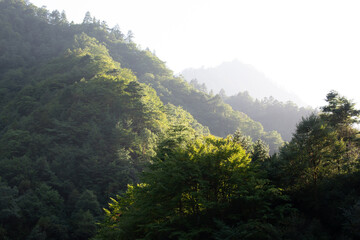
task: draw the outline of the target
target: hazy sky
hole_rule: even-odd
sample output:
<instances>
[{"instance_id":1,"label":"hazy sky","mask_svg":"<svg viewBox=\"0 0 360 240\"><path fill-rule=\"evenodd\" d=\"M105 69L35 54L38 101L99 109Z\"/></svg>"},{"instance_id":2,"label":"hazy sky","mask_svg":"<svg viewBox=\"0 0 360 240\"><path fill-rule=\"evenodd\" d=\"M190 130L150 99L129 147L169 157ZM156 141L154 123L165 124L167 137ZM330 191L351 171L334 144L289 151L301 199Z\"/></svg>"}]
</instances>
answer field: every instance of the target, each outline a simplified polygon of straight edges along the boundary
<instances>
[{"instance_id":1,"label":"hazy sky","mask_svg":"<svg viewBox=\"0 0 360 240\"><path fill-rule=\"evenodd\" d=\"M360 1L340 0L336 1L326 0L322 1L262 0L170 0L104 0L100 1L88 0L29 0L37 6L46 6L50 10L65 10L69 20L78 23L82 21L87 10L98 19L106 21L110 27L118 23L123 33L132 30L135 36L134 41L144 48L149 47L176 73L188 67L215 66L222 62L237 59L244 63L252 65L279 85L296 94L306 102L314 107L324 105L323 99L329 90L334 89L360 104Z\"/></svg>"}]
</instances>

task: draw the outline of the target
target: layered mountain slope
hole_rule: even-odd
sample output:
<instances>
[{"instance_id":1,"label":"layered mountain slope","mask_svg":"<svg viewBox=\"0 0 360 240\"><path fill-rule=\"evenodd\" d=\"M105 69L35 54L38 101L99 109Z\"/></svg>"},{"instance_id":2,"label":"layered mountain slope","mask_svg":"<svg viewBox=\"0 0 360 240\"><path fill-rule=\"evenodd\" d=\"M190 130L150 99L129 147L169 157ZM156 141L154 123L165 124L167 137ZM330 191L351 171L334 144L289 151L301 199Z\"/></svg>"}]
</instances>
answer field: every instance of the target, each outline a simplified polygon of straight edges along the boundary
<instances>
[{"instance_id":1,"label":"layered mountain slope","mask_svg":"<svg viewBox=\"0 0 360 240\"><path fill-rule=\"evenodd\" d=\"M11 40L12 44L16 45L12 48L6 48L1 56L0 68L7 72L10 66L14 67L29 66L46 61L56 56L72 46L73 36L84 32L88 35L95 38L109 49L109 55L123 67L131 69L140 82L145 82L154 88L162 101L166 103L171 103L188 111L202 124L209 127L212 134L223 136L234 133L238 128L245 133L252 136L254 140L261 138L267 142L274 152L282 143L280 135L275 132L265 132L260 124L252 120L244 114L233 111L229 105L225 104L218 97L200 93L182 79L173 77L172 71L166 68L165 64L150 52L139 48L132 40L130 36L125 37L117 27L109 29L105 22L101 22L87 14L82 25L69 24L65 15L55 11L49 13L44 9L19 1L3 0L2 5L2 24L6 26L11 26L16 18L16 27L8 27L3 31L6 36L17 36L17 41ZM7 61L7 56L15 55L22 61L16 61L11 58ZM13 74L12 78L21 78L21 75ZM5 38L6 44L10 39ZM21 48L15 48L19 44ZM13 49L17 49L14 54ZM50 39L45 41L42 39Z\"/></svg>"},{"instance_id":2,"label":"layered mountain slope","mask_svg":"<svg viewBox=\"0 0 360 240\"><path fill-rule=\"evenodd\" d=\"M243 112L256 121L259 121L264 127L265 131L272 131L274 130L280 133L282 137L285 141L290 141L298 123L305 117L309 116L314 110L310 108L299 107L294 103L289 101L285 103L277 100L272 97L261 99L263 100L254 99L250 96L248 92L239 92L238 94L228 97L224 95L224 101L230 105L233 109L238 111Z\"/></svg>"},{"instance_id":3,"label":"layered mountain slope","mask_svg":"<svg viewBox=\"0 0 360 240\"><path fill-rule=\"evenodd\" d=\"M271 151L274 152L283 143L280 134L275 131L264 132L263 126L258 122L255 122L244 113L233 110L230 105L224 103L219 95L210 95L197 90L191 86L184 80L180 78L172 77L155 76L151 74L147 74L139 78L139 81L146 83L155 89L159 95L160 99L165 103L170 103L181 106L190 113L202 124L209 127L212 134L223 137L233 133L238 129L242 131L243 134L251 136L254 140L261 139L269 144Z\"/></svg>"}]
</instances>

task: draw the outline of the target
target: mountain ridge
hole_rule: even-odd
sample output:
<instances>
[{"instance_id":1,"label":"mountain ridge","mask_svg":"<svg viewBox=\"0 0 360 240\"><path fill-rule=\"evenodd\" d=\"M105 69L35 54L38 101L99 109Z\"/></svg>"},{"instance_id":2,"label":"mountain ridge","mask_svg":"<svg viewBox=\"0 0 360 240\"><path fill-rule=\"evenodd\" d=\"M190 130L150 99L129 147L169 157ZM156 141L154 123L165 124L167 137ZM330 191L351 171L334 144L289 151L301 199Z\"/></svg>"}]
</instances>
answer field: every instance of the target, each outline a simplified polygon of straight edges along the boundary
<instances>
[{"instance_id":1,"label":"mountain ridge","mask_svg":"<svg viewBox=\"0 0 360 240\"><path fill-rule=\"evenodd\" d=\"M291 101L301 106L307 106L307 104L297 96L295 94L291 93L284 89L275 82L267 77L265 74L258 70L253 66L249 64L245 64L236 59L232 61L226 61L214 67L190 68L185 69L180 73L189 83L192 79L196 79L201 83L205 83L208 88L218 93L222 89L224 89L227 95L234 95L240 92L248 91L251 96L258 99L262 99L266 97L273 97L283 102Z\"/></svg>"}]
</instances>

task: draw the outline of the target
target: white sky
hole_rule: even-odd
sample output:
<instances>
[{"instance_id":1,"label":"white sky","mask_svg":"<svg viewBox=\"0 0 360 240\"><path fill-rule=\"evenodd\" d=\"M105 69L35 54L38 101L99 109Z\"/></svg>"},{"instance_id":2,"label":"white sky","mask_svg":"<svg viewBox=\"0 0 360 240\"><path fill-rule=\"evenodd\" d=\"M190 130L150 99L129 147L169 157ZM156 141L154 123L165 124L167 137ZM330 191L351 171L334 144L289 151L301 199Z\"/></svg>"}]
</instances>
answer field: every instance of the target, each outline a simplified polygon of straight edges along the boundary
<instances>
[{"instance_id":1,"label":"white sky","mask_svg":"<svg viewBox=\"0 0 360 240\"><path fill-rule=\"evenodd\" d=\"M65 10L68 20L81 23L87 10L98 19L106 21L110 27L118 24L124 33L131 29L135 36L134 41L144 48L148 47L176 73L188 67L215 66L222 62L237 59L244 63L252 65L282 87L296 94L306 102L314 107L325 105L323 100L328 92L333 89L360 104L359 88L360 84L360 1L340 0L335 1L329 0L271 0L158 0L104 0L100 1L88 0L29 0L38 7L45 5L50 10Z\"/></svg>"}]
</instances>

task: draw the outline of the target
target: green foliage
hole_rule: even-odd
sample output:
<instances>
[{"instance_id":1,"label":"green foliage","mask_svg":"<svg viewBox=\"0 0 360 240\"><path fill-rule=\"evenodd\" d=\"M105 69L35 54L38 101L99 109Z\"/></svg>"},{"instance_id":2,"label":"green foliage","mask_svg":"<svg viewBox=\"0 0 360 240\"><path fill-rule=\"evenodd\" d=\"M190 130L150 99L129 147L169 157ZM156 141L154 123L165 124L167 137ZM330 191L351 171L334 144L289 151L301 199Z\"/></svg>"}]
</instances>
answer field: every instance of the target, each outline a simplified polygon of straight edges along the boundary
<instances>
[{"instance_id":1,"label":"green foliage","mask_svg":"<svg viewBox=\"0 0 360 240\"><path fill-rule=\"evenodd\" d=\"M283 143L281 136L276 132L265 132L261 124L250 119L246 114L233 110L228 104L224 103L219 95L212 96L203 92L197 90L180 77L161 76L149 74L144 75L139 77L139 81L147 84L156 90L161 100L165 103L170 103L176 106L182 106L184 110L188 111L198 122L205 126L209 127L211 133L218 136L225 137L239 129L246 135L250 136L254 139L261 139L269 145L272 153L277 151L278 149Z\"/></svg>"},{"instance_id":2,"label":"green foliage","mask_svg":"<svg viewBox=\"0 0 360 240\"><path fill-rule=\"evenodd\" d=\"M352 102L344 97L339 95L337 92L332 90L327 95L325 100L328 104L322 108L323 114L322 116L326 119L329 124L333 126L346 125L350 125L354 123L359 123L358 117L360 114L360 110L355 110L355 103Z\"/></svg>"},{"instance_id":3,"label":"green foliage","mask_svg":"<svg viewBox=\"0 0 360 240\"><path fill-rule=\"evenodd\" d=\"M247 154L250 154L253 150L253 144L252 140L250 136L246 136L242 134L241 130L237 129L239 130L236 130L232 137L233 141L239 143L244 150L245 150Z\"/></svg>"},{"instance_id":4,"label":"green foliage","mask_svg":"<svg viewBox=\"0 0 360 240\"><path fill-rule=\"evenodd\" d=\"M199 83L197 79L193 79L190 81L190 85L191 85L196 89L204 93L207 93L208 92L205 83L201 84Z\"/></svg>"},{"instance_id":5,"label":"green foliage","mask_svg":"<svg viewBox=\"0 0 360 240\"><path fill-rule=\"evenodd\" d=\"M270 157L269 152L269 146L261 140L257 140L254 144L253 149L251 156L252 161L257 162L263 162L269 158Z\"/></svg>"},{"instance_id":6,"label":"green foliage","mask_svg":"<svg viewBox=\"0 0 360 240\"><path fill-rule=\"evenodd\" d=\"M199 136L205 135L205 136L210 134L209 128L202 125L195 119L194 119L192 115L186 111L181 107L177 107L173 105L169 102L165 107L165 111L169 121L172 125L183 125L188 128L193 128Z\"/></svg>"},{"instance_id":7,"label":"green foliage","mask_svg":"<svg viewBox=\"0 0 360 240\"><path fill-rule=\"evenodd\" d=\"M344 223L344 228L348 231L348 235L353 236L357 238L360 237L360 230L359 232L360 226L359 218L360 216L360 201L358 201L353 205L344 210L344 215L346 219L346 220Z\"/></svg>"},{"instance_id":8,"label":"green foliage","mask_svg":"<svg viewBox=\"0 0 360 240\"><path fill-rule=\"evenodd\" d=\"M20 209L16 201L16 198L18 194L18 189L9 187L6 183L2 182L0 182L0 239L10 239L14 237L11 232L12 228L20 219Z\"/></svg>"},{"instance_id":9,"label":"green foliage","mask_svg":"<svg viewBox=\"0 0 360 240\"><path fill-rule=\"evenodd\" d=\"M319 230L323 239L330 239L329 233L337 239L357 239L357 233L350 224L357 224L354 220L359 192L357 185L359 181L359 149L357 131L351 125L355 120L359 111L354 109L354 105L347 99L339 96L336 92L332 91L327 96L328 105L323 107L323 112L319 115L312 114L299 123L291 141L282 148L279 155L272 157L267 167L269 176L286 189L293 199L294 204L304 215L305 220L302 226L312 234ZM317 222L318 229L312 229L311 222Z\"/></svg>"},{"instance_id":10,"label":"green foliage","mask_svg":"<svg viewBox=\"0 0 360 240\"><path fill-rule=\"evenodd\" d=\"M282 196L281 191L273 186L265 179L261 179L255 169L250 164L250 160L244 150L235 142L230 139L222 139L209 136L202 140L198 139L185 145L181 144L185 139L179 140L177 145L170 143L169 147L162 146L158 151L153 163L143 175L141 184L129 186L127 192L116 200L112 199L109 210L106 209L107 217L97 238L102 239L114 238L121 239L214 239L222 234L224 228L235 228L234 232L239 232L236 236L245 239L256 239L265 236L281 235L281 231L275 227L290 210L289 206L284 204L285 196Z\"/></svg>"},{"instance_id":11,"label":"green foliage","mask_svg":"<svg viewBox=\"0 0 360 240\"><path fill-rule=\"evenodd\" d=\"M89 210L85 211L81 209L77 211L71 216L71 225L73 229L72 232L72 239L88 239L92 237L96 232L96 227L94 215L89 211Z\"/></svg>"},{"instance_id":12,"label":"green foliage","mask_svg":"<svg viewBox=\"0 0 360 240\"><path fill-rule=\"evenodd\" d=\"M298 183L300 187L309 184L316 185L319 179L324 178L338 169L334 169L335 165L330 163L337 157L338 149L343 147L343 142L337 140L336 133L324 122L317 116L313 114L304 120L298 125L297 130L292 141L290 143L284 150L291 149L298 152L292 154L299 157L290 160L294 163L290 165L294 167L293 172L303 177L297 178L302 181Z\"/></svg>"}]
</instances>

